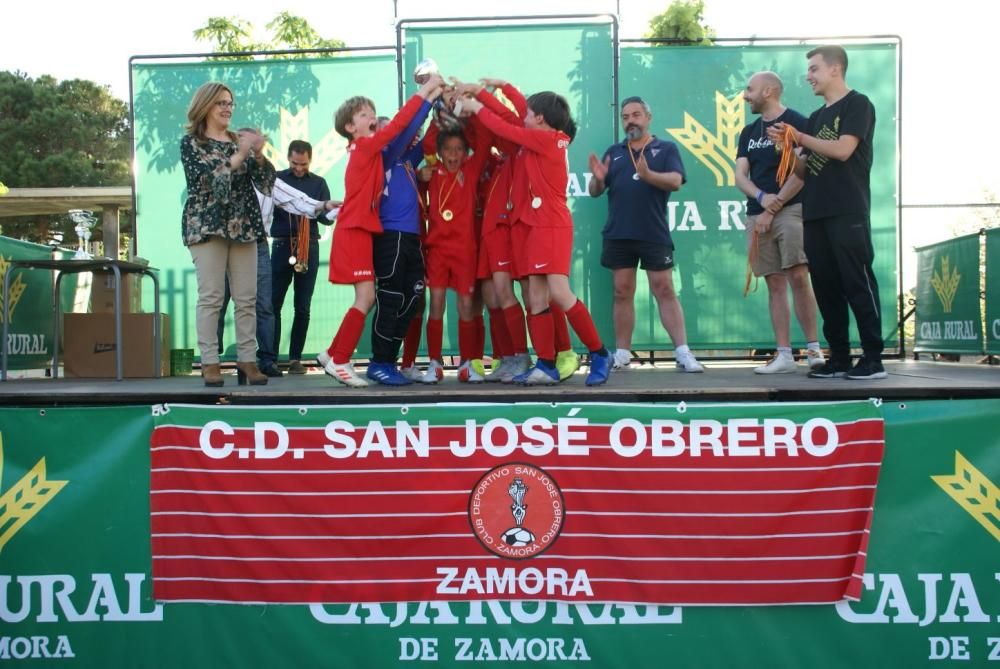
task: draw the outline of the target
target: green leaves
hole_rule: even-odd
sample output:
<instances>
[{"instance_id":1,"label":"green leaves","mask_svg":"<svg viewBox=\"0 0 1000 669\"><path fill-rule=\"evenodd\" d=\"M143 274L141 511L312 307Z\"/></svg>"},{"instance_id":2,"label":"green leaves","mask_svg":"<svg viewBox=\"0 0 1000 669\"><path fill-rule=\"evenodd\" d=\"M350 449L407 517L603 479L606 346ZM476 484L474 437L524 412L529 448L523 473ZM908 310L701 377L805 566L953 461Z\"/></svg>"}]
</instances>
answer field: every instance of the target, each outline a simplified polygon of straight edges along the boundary
<instances>
[{"instance_id":1,"label":"green leaves","mask_svg":"<svg viewBox=\"0 0 1000 669\"><path fill-rule=\"evenodd\" d=\"M207 23L194 31L194 37L198 40L212 43L214 53L295 49L342 48L347 45L340 39L323 39L316 30L303 18L283 11L265 25L271 36L267 41L257 42L253 40L253 25L248 21L235 17L210 17ZM253 56L224 56L217 59L236 60L252 60ZM270 57L275 58L304 57L284 55Z\"/></svg>"}]
</instances>

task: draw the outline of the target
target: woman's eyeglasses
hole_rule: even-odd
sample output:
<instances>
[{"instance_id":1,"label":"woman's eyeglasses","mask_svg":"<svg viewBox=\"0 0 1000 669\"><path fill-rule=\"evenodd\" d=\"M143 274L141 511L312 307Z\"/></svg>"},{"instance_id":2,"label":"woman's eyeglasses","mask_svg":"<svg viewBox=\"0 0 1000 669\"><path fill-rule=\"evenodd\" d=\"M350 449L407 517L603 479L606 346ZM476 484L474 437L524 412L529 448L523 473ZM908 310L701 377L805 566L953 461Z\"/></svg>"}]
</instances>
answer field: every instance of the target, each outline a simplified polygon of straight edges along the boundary
<instances>
[{"instance_id":1,"label":"woman's eyeglasses","mask_svg":"<svg viewBox=\"0 0 1000 669\"><path fill-rule=\"evenodd\" d=\"M236 104L234 101L221 100L214 102L216 106L222 109L230 109L235 108Z\"/></svg>"}]
</instances>

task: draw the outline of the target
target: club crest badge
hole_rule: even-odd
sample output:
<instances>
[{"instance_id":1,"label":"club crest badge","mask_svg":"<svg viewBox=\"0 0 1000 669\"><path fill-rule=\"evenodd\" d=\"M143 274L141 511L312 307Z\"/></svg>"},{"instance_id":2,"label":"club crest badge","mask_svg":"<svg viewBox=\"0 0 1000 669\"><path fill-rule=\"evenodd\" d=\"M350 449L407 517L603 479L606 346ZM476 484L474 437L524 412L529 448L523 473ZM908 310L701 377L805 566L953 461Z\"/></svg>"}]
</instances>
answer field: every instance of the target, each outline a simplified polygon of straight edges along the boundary
<instances>
[{"instance_id":1,"label":"club crest badge","mask_svg":"<svg viewBox=\"0 0 1000 669\"><path fill-rule=\"evenodd\" d=\"M468 513L470 525L478 541L490 552L503 558L520 560L534 557L551 547L562 531L565 514L565 507L562 492L552 477L542 469L526 463L506 463L493 468L481 477L470 495Z\"/></svg>"}]
</instances>

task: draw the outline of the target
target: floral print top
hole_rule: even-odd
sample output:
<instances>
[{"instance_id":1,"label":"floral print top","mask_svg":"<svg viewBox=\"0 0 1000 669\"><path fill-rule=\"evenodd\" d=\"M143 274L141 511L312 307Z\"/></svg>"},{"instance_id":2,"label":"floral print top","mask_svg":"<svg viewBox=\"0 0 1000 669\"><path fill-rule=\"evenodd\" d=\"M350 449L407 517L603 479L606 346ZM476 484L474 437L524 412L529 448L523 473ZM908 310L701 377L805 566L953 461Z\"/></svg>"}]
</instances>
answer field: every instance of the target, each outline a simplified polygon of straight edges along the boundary
<instances>
[{"instance_id":1,"label":"floral print top","mask_svg":"<svg viewBox=\"0 0 1000 669\"><path fill-rule=\"evenodd\" d=\"M266 238L255 186L263 194L270 195L275 181L275 167L266 159L259 165L251 153L236 171L230 168L230 158L238 151L235 142L223 142L209 138L202 141L189 134L180 141L181 158L187 185L187 199L183 210L182 228L183 244L188 246L206 241L213 236L244 242L253 242Z\"/></svg>"}]
</instances>

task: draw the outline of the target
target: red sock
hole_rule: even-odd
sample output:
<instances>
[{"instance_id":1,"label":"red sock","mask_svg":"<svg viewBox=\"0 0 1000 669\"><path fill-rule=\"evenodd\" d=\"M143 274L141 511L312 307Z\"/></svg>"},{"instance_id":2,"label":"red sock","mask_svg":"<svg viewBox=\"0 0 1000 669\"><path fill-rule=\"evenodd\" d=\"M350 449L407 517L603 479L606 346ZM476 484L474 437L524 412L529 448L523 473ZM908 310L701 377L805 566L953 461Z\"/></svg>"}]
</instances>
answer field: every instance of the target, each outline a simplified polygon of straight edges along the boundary
<instances>
[{"instance_id":1,"label":"red sock","mask_svg":"<svg viewBox=\"0 0 1000 669\"><path fill-rule=\"evenodd\" d=\"M470 360L475 358L476 332L476 324L474 320L459 320L458 329L459 355L463 361Z\"/></svg>"},{"instance_id":2,"label":"red sock","mask_svg":"<svg viewBox=\"0 0 1000 669\"><path fill-rule=\"evenodd\" d=\"M553 325L556 351L558 352L570 350L572 347L565 313L554 302L550 302L549 306L553 317Z\"/></svg>"},{"instance_id":3,"label":"red sock","mask_svg":"<svg viewBox=\"0 0 1000 669\"><path fill-rule=\"evenodd\" d=\"M473 320L475 327L475 334L473 354L473 359L483 359L485 348L485 323L482 314L478 314Z\"/></svg>"},{"instance_id":4,"label":"red sock","mask_svg":"<svg viewBox=\"0 0 1000 669\"><path fill-rule=\"evenodd\" d=\"M581 301L579 299L565 314L570 324L583 344L592 352L600 351L603 347L601 340L590 313Z\"/></svg>"},{"instance_id":5,"label":"red sock","mask_svg":"<svg viewBox=\"0 0 1000 669\"><path fill-rule=\"evenodd\" d=\"M366 314L351 306L346 313L338 330L327 352L335 364L343 364L348 363L358 344L365 324Z\"/></svg>"},{"instance_id":6,"label":"red sock","mask_svg":"<svg viewBox=\"0 0 1000 669\"><path fill-rule=\"evenodd\" d=\"M490 331L492 346L492 354L494 358L503 358L512 355L510 336L507 327L506 320L502 308L489 309L490 321Z\"/></svg>"},{"instance_id":7,"label":"red sock","mask_svg":"<svg viewBox=\"0 0 1000 669\"><path fill-rule=\"evenodd\" d=\"M431 360L442 360L443 320L428 318L426 327L427 329L427 341L428 355Z\"/></svg>"},{"instance_id":8,"label":"red sock","mask_svg":"<svg viewBox=\"0 0 1000 669\"><path fill-rule=\"evenodd\" d=\"M525 322L524 313L519 302L502 310L506 321L508 334L510 338L512 354L527 354L527 337L525 327Z\"/></svg>"},{"instance_id":9,"label":"red sock","mask_svg":"<svg viewBox=\"0 0 1000 669\"><path fill-rule=\"evenodd\" d=\"M412 319L404 339L403 352L401 364L403 368L414 366L420 342L422 331L422 315L418 315Z\"/></svg>"},{"instance_id":10,"label":"red sock","mask_svg":"<svg viewBox=\"0 0 1000 669\"><path fill-rule=\"evenodd\" d=\"M530 332L531 340L538 359L551 362L555 360L556 353L555 348L555 342L553 330L553 321L551 313L547 311L540 314L528 316L528 328Z\"/></svg>"}]
</instances>

